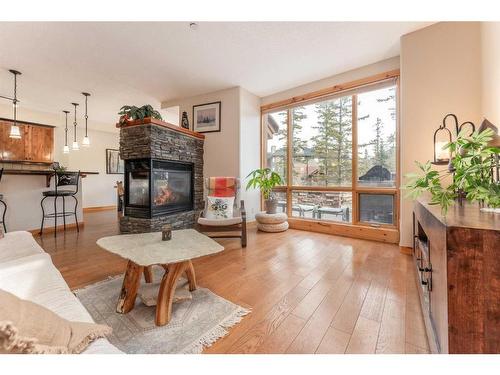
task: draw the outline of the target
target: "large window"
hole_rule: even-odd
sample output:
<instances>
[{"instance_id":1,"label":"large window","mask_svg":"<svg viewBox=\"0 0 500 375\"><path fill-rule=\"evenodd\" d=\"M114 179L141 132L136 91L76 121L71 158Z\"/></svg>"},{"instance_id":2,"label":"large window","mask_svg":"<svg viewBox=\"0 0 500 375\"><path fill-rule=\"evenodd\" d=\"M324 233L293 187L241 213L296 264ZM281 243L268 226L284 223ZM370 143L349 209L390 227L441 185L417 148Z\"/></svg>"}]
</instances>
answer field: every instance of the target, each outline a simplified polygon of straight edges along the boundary
<instances>
[{"instance_id":1,"label":"large window","mask_svg":"<svg viewBox=\"0 0 500 375\"><path fill-rule=\"evenodd\" d=\"M292 99L287 103L268 109L263 106L263 120L264 164L283 176L284 185L276 190L280 209L292 218L353 225L397 228L397 77L359 87L352 87L313 99L305 98L301 100Z\"/></svg>"}]
</instances>

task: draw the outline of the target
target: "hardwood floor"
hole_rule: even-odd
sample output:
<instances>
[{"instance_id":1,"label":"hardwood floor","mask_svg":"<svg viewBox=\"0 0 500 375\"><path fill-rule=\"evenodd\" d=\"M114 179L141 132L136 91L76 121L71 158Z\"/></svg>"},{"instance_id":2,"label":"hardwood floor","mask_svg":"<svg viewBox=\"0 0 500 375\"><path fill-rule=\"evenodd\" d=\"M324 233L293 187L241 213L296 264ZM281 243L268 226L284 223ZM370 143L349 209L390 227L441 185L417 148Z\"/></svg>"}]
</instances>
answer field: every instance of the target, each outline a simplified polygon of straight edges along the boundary
<instances>
[{"instance_id":1,"label":"hardwood floor","mask_svg":"<svg viewBox=\"0 0 500 375\"><path fill-rule=\"evenodd\" d=\"M204 353L425 353L429 352L410 256L401 254L398 247L394 245L295 230L275 234L258 232L253 228L249 230L247 248L242 250L237 239L217 240L226 248L222 253L194 261L198 284L235 303L252 308L252 312L230 331L228 335L206 349ZM75 229L59 233L55 240L52 233L36 239L52 257L54 263L73 290L125 271L126 261L99 248L95 243L98 238L119 233L116 213L112 211L85 213L85 226L78 235Z\"/></svg>"}]
</instances>

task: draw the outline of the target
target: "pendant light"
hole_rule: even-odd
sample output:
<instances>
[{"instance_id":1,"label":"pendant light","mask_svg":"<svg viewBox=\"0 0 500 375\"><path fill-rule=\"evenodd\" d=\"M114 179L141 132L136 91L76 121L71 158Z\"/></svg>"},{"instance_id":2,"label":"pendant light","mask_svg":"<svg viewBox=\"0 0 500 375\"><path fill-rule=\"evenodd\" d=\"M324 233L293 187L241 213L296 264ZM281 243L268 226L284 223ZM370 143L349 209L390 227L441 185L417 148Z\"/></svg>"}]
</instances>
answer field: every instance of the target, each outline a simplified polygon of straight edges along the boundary
<instances>
[{"instance_id":1,"label":"pendant light","mask_svg":"<svg viewBox=\"0 0 500 375\"><path fill-rule=\"evenodd\" d=\"M74 137L72 146L72 150L76 151L79 150L79 145L77 141L77 125L76 114L78 103L71 103L74 107L74 123L73 121L74 129Z\"/></svg>"},{"instance_id":2,"label":"pendant light","mask_svg":"<svg viewBox=\"0 0 500 375\"><path fill-rule=\"evenodd\" d=\"M83 93L81 94L85 96L85 117L84 115L85 121L85 135L82 141L82 146L85 147L89 147L90 145L90 140L88 136L88 126L87 121L88 123L87 104L88 96L90 96L90 94L85 92L81 92Z\"/></svg>"},{"instance_id":3,"label":"pendant light","mask_svg":"<svg viewBox=\"0 0 500 375\"><path fill-rule=\"evenodd\" d=\"M15 124L11 125L9 137L12 138L16 139L20 139L21 138L21 134L19 126L17 124L17 109L18 105L17 94L17 76L22 74L18 71L12 69L8 71L14 75L14 96L12 100L13 108L14 119L14 123Z\"/></svg>"},{"instance_id":4,"label":"pendant light","mask_svg":"<svg viewBox=\"0 0 500 375\"><path fill-rule=\"evenodd\" d=\"M62 111L65 113L65 144L63 148L63 152L64 154L68 154L70 150L69 151L68 140L68 115L70 112L66 110Z\"/></svg>"}]
</instances>

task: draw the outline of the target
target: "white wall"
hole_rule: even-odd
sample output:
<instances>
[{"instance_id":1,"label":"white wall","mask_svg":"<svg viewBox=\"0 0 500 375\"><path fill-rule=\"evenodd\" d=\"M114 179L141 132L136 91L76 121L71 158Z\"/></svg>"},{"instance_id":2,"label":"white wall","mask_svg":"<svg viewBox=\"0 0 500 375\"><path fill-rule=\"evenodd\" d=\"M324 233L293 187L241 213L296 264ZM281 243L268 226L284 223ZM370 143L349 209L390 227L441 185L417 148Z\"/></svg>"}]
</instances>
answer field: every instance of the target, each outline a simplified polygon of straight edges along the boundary
<instances>
[{"instance_id":1,"label":"white wall","mask_svg":"<svg viewBox=\"0 0 500 375\"><path fill-rule=\"evenodd\" d=\"M482 87L482 115L499 128L500 128L500 22L481 22L481 38L482 60L482 75L481 79Z\"/></svg>"},{"instance_id":2,"label":"white wall","mask_svg":"<svg viewBox=\"0 0 500 375\"><path fill-rule=\"evenodd\" d=\"M259 190L253 189L246 191L246 176L253 170L260 168L260 98L257 96L240 87L240 129L239 133L240 137L239 142L240 152L240 176L242 183L242 196L245 202L248 220L254 220L254 214L260 211L260 194Z\"/></svg>"},{"instance_id":3,"label":"white wall","mask_svg":"<svg viewBox=\"0 0 500 375\"><path fill-rule=\"evenodd\" d=\"M174 125L179 126L180 124L180 119L182 115L183 114L179 112L180 110L179 106L173 106L171 107L163 108L159 110L159 111L162 116L163 121L167 122Z\"/></svg>"},{"instance_id":4,"label":"white wall","mask_svg":"<svg viewBox=\"0 0 500 375\"><path fill-rule=\"evenodd\" d=\"M480 119L481 107L480 24L473 22L446 22L436 24L403 36L401 40L401 102L400 106L401 122L400 145L402 185L405 181L404 174L416 171L415 160L422 162L433 159L433 133L447 113L456 113L460 122L471 121L477 124ZM401 230L400 246L412 246L412 216L413 202L409 199L405 199L403 191L401 202L400 226Z\"/></svg>"},{"instance_id":5,"label":"white wall","mask_svg":"<svg viewBox=\"0 0 500 375\"><path fill-rule=\"evenodd\" d=\"M106 148L119 149L119 134L93 130L88 132L91 140L91 146L87 148L80 147L79 151L72 151L67 155L68 159L67 164L71 170L92 171L99 172L99 175L90 175L82 179L83 207L98 207L116 205L116 190L114 187L117 181L123 181L123 174L106 174Z\"/></svg>"},{"instance_id":6,"label":"white wall","mask_svg":"<svg viewBox=\"0 0 500 375\"><path fill-rule=\"evenodd\" d=\"M240 107L239 103L240 97L240 87L236 87L228 89L214 92L192 97L162 103L162 108L177 106L181 107L179 112L181 116L183 111L187 112L191 129L193 125L193 106L213 102L221 101L221 132L205 133L204 154L204 176L239 176L239 135Z\"/></svg>"}]
</instances>

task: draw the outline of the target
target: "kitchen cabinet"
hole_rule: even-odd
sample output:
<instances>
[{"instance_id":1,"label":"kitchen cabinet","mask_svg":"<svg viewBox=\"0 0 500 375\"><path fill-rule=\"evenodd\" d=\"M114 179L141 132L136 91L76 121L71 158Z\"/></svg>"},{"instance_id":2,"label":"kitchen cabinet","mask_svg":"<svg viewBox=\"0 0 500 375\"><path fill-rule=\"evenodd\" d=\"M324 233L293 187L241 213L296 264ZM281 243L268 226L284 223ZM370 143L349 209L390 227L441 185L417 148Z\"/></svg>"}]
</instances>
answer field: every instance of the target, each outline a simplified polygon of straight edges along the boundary
<instances>
[{"instance_id":1,"label":"kitchen cabinet","mask_svg":"<svg viewBox=\"0 0 500 375\"><path fill-rule=\"evenodd\" d=\"M54 127L45 125L25 122L18 122L21 134L21 139L14 139L9 137L11 125L13 124L13 120L0 119L0 157L2 162L25 162L49 164L53 162L54 138Z\"/></svg>"}]
</instances>

